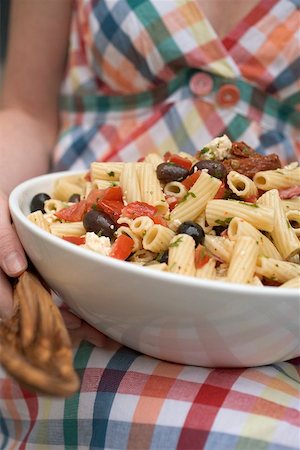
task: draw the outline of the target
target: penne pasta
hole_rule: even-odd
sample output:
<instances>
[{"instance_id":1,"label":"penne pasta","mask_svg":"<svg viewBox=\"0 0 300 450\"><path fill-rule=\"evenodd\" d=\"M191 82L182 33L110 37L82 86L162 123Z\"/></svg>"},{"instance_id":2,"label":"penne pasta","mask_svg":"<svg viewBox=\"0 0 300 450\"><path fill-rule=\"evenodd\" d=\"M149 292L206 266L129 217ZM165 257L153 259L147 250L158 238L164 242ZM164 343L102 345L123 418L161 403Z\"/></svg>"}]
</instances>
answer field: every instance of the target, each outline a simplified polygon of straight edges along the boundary
<instances>
[{"instance_id":1,"label":"penne pasta","mask_svg":"<svg viewBox=\"0 0 300 450\"><path fill-rule=\"evenodd\" d=\"M207 204L205 212L206 214L206 220L208 224L214 226L219 225L228 226L230 222L234 217L238 217L244 219L258 229L268 231L272 231L274 226L274 211L272 207L239 201L233 200L209 200Z\"/></svg>"},{"instance_id":2,"label":"penne pasta","mask_svg":"<svg viewBox=\"0 0 300 450\"><path fill-rule=\"evenodd\" d=\"M85 234L86 232L82 222L74 222L64 223L56 222L58 223L54 223L50 224L50 232L54 235L59 236L57 237L70 236L81 236Z\"/></svg>"},{"instance_id":3,"label":"penne pasta","mask_svg":"<svg viewBox=\"0 0 300 450\"><path fill-rule=\"evenodd\" d=\"M210 235L206 235L204 244L205 246L209 251L211 253L219 259L227 263L229 263L229 262L231 258L234 246L234 242L233 242L227 238L219 236Z\"/></svg>"},{"instance_id":4,"label":"penne pasta","mask_svg":"<svg viewBox=\"0 0 300 450\"><path fill-rule=\"evenodd\" d=\"M259 253L264 256L277 259L282 260L282 258L279 252L273 243L262 233L258 230L252 225L243 219L236 217L231 220L228 229L228 236L232 241L236 241L239 236L249 236L253 238L258 243L259 247Z\"/></svg>"},{"instance_id":5,"label":"penne pasta","mask_svg":"<svg viewBox=\"0 0 300 450\"><path fill-rule=\"evenodd\" d=\"M70 181L69 180L68 178L62 178L57 181L54 185L53 196L56 200L60 200L64 202L68 201L72 194L78 194L82 195L83 191L83 189L80 185Z\"/></svg>"},{"instance_id":6,"label":"penne pasta","mask_svg":"<svg viewBox=\"0 0 300 450\"><path fill-rule=\"evenodd\" d=\"M293 278L300 276L300 265L293 263L285 261L279 261L273 258L259 257L257 261L256 272L257 274L265 277L269 279L283 283Z\"/></svg>"},{"instance_id":7,"label":"penne pasta","mask_svg":"<svg viewBox=\"0 0 300 450\"><path fill-rule=\"evenodd\" d=\"M175 198L180 200L181 199L187 194L187 190L183 184L179 182L175 181L171 181L173 182L170 182L165 185L163 190L165 195L167 196L171 196Z\"/></svg>"},{"instance_id":8,"label":"penne pasta","mask_svg":"<svg viewBox=\"0 0 300 450\"><path fill-rule=\"evenodd\" d=\"M300 166L290 168L282 168L274 170L270 170L257 172L253 178L253 180L257 187L262 190L282 189L294 186L300 184Z\"/></svg>"},{"instance_id":9,"label":"penne pasta","mask_svg":"<svg viewBox=\"0 0 300 450\"><path fill-rule=\"evenodd\" d=\"M145 159L145 163L149 163L156 169L158 165L164 162L163 158L160 155L156 153L151 153L147 155L146 155Z\"/></svg>"},{"instance_id":10,"label":"penne pasta","mask_svg":"<svg viewBox=\"0 0 300 450\"><path fill-rule=\"evenodd\" d=\"M288 259L287 258L296 254L300 253L300 242L296 235L295 231L290 225L283 208L281 202L278 191L275 188L266 192L258 199L258 203L260 207L262 206L271 208L274 212L274 226L272 230L268 230L276 247L281 255L283 259Z\"/></svg>"},{"instance_id":11,"label":"penne pasta","mask_svg":"<svg viewBox=\"0 0 300 450\"><path fill-rule=\"evenodd\" d=\"M208 201L214 197L218 190L221 184L220 180L211 176L205 172L202 172L201 175L179 204L171 211L170 216L171 226L175 226L177 228L179 224L187 220L193 220L201 214L204 210Z\"/></svg>"},{"instance_id":12,"label":"penne pasta","mask_svg":"<svg viewBox=\"0 0 300 450\"><path fill-rule=\"evenodd\" d=\"M287 221L288 220L290 225L294 230L298 238L300 237L300 210L290 210L286 212Z\"/></svg>"},{"instance_id":13,"label":"penne pasta","mask_svg":"<svg viewBox=\"0 0 300 450\"><path fill-rule=\"evenodd\" d=\"M208 262L202 267L200 269L196 269L196 271L195 276L199 278L208 279L216 279L216 260L212 258L210 258Z\"/></svg>"},{"instance_id":14,"label":"penne pasta","mask_svg":"<svg viewBox=\"0 0 300 450\"><path fill-rule=\"evenodd\" d=\"M257 196L258 192L258 190L254 182L249 178L248 177L237 172L232 170L227 176L227 182L229 187L234 193L240 197L245 199L248 197Z\"/></svg>"},{"instance_id":15,"label":"penne pasta","mask_svg":"<svg viewBox=\"0 0 300 450\"><path fill-rule=\"evenodd\" d=\"M185 234L179 234L174 236L170 243L169 248L168 270L171 272L180 274L185 275L189 275L194 276L196 271L195 266L195 242L193 238Z\"/></svg>"},{"instance_id":16,"label":"penne pasta","mask_svg":"<svg viewBox=\"0 0 300 450\"><path fill-rule=\"evenodd\" d=\"M149 229L153 227L154 223L152 219L150 217L146 216L141 216L131 221L130 225L129 225L131 230L138 236L142 238L143 237L144 237L146 233Z\"/></svg>"},{"instance_id":17,"label":"penne pasta","mask_svg":"<svg viewBox=\"0 0 300 450\"><path fill-rule=\"evenodd\" d=\"M104 190L110 188L110 187L119 186L119 181L115 181L101 180L95 180L93 183L93 187L94 187L98 189L102 189Z\"/></svg>"},{"instance_id":18,"label":"penne pasta","mask_svg":"<svg viewBox=\"0 0 300 450\"><path fill-rule=\"evenodd\" d=\"M32 212L32 213L28 215L28 219L33 223L35 224L44 230L48 232L50 232L50 227L48 221L46 220L42 211L38 210L39 211Z\"/></svg>"},{"instance_id":19,"label":"penne pasta","mask_svg":"<svg viewBox=\"0 0 300 450\"><path fill-rule=\"evenodd\" d=\"M131 202L140 201L142 200L137 169L136 163L124 163L122 172L120 176L120 186L122 190L124 203L127 204Z\"/></svg>"},{"instance_id":20,"label":"penne pasta","mask_svg":"<svg viewBox=\"0 0 300 450\"><path fill-rule=\"evenodd\" d=\"M167 214L169 210L168 204L165 198L159 181L156 175L156 172L152 164L148 163L145 163L139 167L139 179L141 191L141 200L144 202L156 207L158 212L163 215Z\"/></svg>"},{"instance_id":21,"label":"penne pasta","mask_svg":"<svg viewBox=\"0 0 300 450\"><path fill-rule=\"evenodd\" d=\"M100 162L95 162L91 163L91 179L92 181L99 180L118 181L119 179L125 163L121 162L106 162L108 163Z\"/></svg>"},{"instance_id":22,"label":"penne pasta","mask_svg":"<svg viewBox=\"0 0 300 450\"><path fill-rule=\"evenodd\" d=\"M236 240L231 259L229 265L227 276L227 281L238 283L249 283L253 278L255 271L256 263L258 255L258 251L259 247L255 239L247 236L240 236Z\"/></svg>"},{"instance_id":23,"label":"penne pasta","mask_svg":"<svg viewBox=\"0 0 300 450\"><path fill-rule=\"evenodd\" d=\"M298 276L293 278L292 278L284 283L280 286L278 287L281 288L296 288L300 289L300 276Z\"/></svg>"},{"instance_id":24,"label":"penne pasta","mask_svg":"<svg viewBox=\"0 0 300 450\"><path fill-rule=\"evenodd\" d=\"M282 205L285 211L294 210L300 210L300 197L296 197L286 200L280 200L282 201Z\"/></svg>"},{"instance_id":25,"label":"penne pasta","mask_svg":"<svg viewBox=\"0 0 300 450\"><path fill-rule=\"evenodd\" d=\"M163 251L167 249L171 240L175 233L168 228L158 224L156 224L146 231L145 235L143 239L143 248L144 248L153 252L157 252L158 253Z\"/></svg>"},{"instance_id":26,"label":"penne pasta","mask_svg":"<svg viewBox=\"0 0 300 450\"><path fill-rule=\"evenodd\" d=\"M73 204L71 203L67 203L60 200L53 199L49 199L44 202L44 207L45 213L52 214L50 213L54 213L66 207L67 206Z\"/></svg>"}]
</instances>

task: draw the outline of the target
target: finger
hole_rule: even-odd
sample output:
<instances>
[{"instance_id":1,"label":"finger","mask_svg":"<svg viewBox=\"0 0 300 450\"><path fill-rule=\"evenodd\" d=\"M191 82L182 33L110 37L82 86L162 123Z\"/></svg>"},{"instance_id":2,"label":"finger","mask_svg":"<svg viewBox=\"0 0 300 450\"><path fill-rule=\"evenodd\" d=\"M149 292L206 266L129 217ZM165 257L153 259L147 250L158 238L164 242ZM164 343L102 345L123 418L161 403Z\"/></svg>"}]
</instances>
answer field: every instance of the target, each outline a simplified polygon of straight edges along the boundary
<instances>
[{"instance_id":1,"label":"finger","mask_svg":"<svg viewBox=\"0 0 300 450\"><path fill-rule=\"evenodd\" d=\"M102 333L91 326L84 321L82 321L82 325L78 328L74 330L69 330L70 335L73 345L77 345L81 342L79 341L85 340L98 347L104 347L107 341L107 340L106 336L102 334Z\"/></svg>"},{"instance_id":2,"label":"finger","mask_svg":"<svg viewBox=\"0 0 300 450\"><path fill-rule=\"evenodd\" d=\"M74 330L80 328L81 324L82 324L82 320L70 311L68 310L64 307L60 308L60 311L65 323L66 327L70 330Z\"/></svg>"},{"instance_id":3,"label":"finger","mask_svg":"<svg viewBox=\"0 0 300 450\"><path fill-rule=\"evenodd\" d=\"M26 269L27 265L25 254L17 235L12 226L10 220L7 198L1 191L0 194L0 266L7 275L14 277L18 276Z\"/></svg>"},{"instance_id":4,"label":"finger","mask_svg":"<svg viewBox=\"0 0 300 450\"><path fill-rule=\"evenodd\" d=\"M0 268L0 296L1 294L0 301L0 317L3 319L7 319L12 315L13 309L13 305L12 288L6 276L2 270Z\"/></svg>"}]
</instances>

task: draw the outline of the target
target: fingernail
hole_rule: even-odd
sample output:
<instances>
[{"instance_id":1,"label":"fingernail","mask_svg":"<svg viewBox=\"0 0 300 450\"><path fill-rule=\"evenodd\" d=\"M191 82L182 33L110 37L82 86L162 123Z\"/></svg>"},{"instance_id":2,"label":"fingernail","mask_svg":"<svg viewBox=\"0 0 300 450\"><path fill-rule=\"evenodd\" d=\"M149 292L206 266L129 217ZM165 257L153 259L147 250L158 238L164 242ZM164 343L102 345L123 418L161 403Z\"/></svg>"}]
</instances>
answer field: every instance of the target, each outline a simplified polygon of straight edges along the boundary
<instances>
[{"instance_id":1,"label":"fingernail","mask_svg":"<svg viewBox=\"0 0 300 450\"><path fill-rule=\"evenodd\" d=\"M3 268L5 272L9 275L15 275L25 270L26 266L26 261L19 252L13 252L6 256L6 257L3 262Z\"/></svg>"}]
</instances>

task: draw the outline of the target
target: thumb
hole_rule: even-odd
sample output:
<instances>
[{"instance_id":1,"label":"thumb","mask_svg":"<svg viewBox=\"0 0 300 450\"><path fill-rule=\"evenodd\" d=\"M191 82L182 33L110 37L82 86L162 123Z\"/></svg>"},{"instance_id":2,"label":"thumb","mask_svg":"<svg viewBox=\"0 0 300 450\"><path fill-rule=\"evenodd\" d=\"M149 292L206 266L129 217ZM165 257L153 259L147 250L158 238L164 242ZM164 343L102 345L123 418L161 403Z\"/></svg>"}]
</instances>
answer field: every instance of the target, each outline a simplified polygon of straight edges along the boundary
<instances>
[{"instance_id":1,"label":"thumb","mask_svg":"<svg viewBox=\"0 0 300 450\"><path fill-rule=\"evenodd\" d=\"M12 288L8 280L8 279L2 270L0 268L0 318L4 319L8 319L12 314L13 310L13 299Z\"/></svg>"},{"instance_id":2,"label":"thumb","mask_svg":"<svg viewBox=\"0 0 300 450\"><path fill-rule=\"evenodd\" d=\"M0 266L5 273L10 276L13 277L20 275L27 268L27 263L23 249L16 233L11 224L10 216L8 206L7 198L5 194L0 191Z\"/></svg>"}]
</instances>

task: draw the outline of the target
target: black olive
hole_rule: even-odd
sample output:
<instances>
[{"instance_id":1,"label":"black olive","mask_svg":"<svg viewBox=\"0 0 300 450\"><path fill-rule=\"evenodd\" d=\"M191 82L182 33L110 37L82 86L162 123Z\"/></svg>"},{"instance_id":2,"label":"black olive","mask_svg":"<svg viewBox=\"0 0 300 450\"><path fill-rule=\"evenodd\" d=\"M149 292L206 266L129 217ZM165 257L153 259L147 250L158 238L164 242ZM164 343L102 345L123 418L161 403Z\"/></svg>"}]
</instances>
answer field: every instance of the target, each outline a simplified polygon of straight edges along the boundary
<instances>
[{"instance_id":1,"label":"black olive","mask_svg":"<svg viewBox=\"0 0 300 450\"><path fill-rule=\"evenodd\" d=\"M217 236L220 236L223 231L227 230L227 227L222 226L220 225L216 226L214 226L213 229L216 233Z\"/></svg>"},{"instance_id":2,"label":"black olive","mask_svg":"<svg viewBox=\"0 0 300 450\"><path fill-rule=\"evenodd\" d=\"M163 253L159 254L158 258L157 260L161 263L168 263L168 250L164 251Z\"/></svg>"},{"instance_id":3,"label":"black olive","mask_svg":"<svg viewBox=\"0 0 300 450\"><path fill-rule=\"evenodd\" d=\"M233 192L230 188L226 188L225 191L223 198L224 199L239 200L240 202L241 198Z\"/></svg>"},{"instance_id":4,"label":"black olive","mask_svg":"<svg viewBox=\"0 0 300 450\"><path fill-rule=\"evenodd\" d=\"M79 203L81 199L80 194L76 193L73 194L69 197L68 202L77 203Z\"/></svg>"},{"instance_id":5,"label":"black olive","mask_svg":"<svg viewBox=\"0 0 300 450\"><path fill-rule=\"evenodd\" d=\"M203 244L205 238L205 234L203 228L198 224L192 221L188 221L184 222L179 226L177 230L177 234L186 234L190 236L195 240L196 246L199 244Z\"/></svg>"},{"instance_id":6,"label":"black olive","mask_svg":"<svg viewBox=\"0 0 300 450\"><path fill-rule=\"evenodd\" d=\"M173 163L169 163L165 162L167 163L162 163L158 165L156 170L157 176L158 179L164 183L167 183L173 181L181 181L186 178L189 174L189 170L178 165Z\"/></svg>"},{"instance_id":7,"label":"black olive","mask_svg":"<svg viewBox=\"0 0 300 450\"><path fill-rule=\"evenodd\" d=\"M48 194L44 193L37 193L32 199L30 205L30 211L33 212L40 210L44 213L45 213L44 207L44 203L45 201L50 199L50 197Z\"/></svg>"},{"instance_id":8,"label":"black olive","mask_svg":"<svg viewBox=\"0 0 300 450\"><path fill-rule=\"evenodd\" d=\"M99 235L102 235L111 238L113 237L117 227L116 223L113 221L109 215L101 211L93 210L93 209L86 213L83 219L83 225L87 232L93 232Z\"/></svg>"},{"instance_id":9,"label":"black olive","mask_svg":"<svg viewBox=\"0 0 300 450\"><path fill-rule=\"evenodd\" d=\"M227 171L225 167L222 163L218 161L208 160L200 160L193 166L190 172L191 174L198 170L201 170L206 169L210 175L216 178L223 180L225 180L227 175Z\"/></svg>"}]
</instances>

